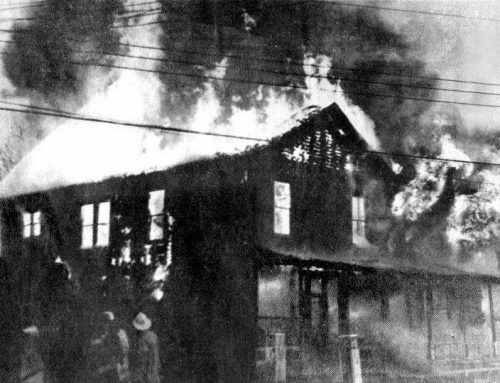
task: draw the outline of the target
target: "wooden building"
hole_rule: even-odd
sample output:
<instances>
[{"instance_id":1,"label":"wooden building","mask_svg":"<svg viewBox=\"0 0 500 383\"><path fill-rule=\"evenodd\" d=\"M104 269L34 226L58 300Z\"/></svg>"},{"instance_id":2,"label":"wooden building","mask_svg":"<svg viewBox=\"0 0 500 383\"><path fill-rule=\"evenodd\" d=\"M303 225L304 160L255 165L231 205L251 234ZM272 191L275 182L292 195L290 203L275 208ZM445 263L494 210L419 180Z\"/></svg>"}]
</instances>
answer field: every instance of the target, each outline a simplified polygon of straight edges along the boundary
<instances>
[{"instance_id":1,"label":"wooden building","mask_svg":"<svg viewBox=\"0 0 500 383\"><path fill-rule=\"evenodd\" d=\"M273 379L275 358L274 334L284 334L287 353L287 374L290 380L343 381L350 361L340 336L357 333L360 341L362 371L366 381L424 379L430 375L452 378L464 374L491 377L498 362L497 322L500 317L500 273L497 268L479 271L471 264L454 263L417 255L396 244L398 232L388 209L395 193L407 179L393 172L389 162L373 153L362 134L336 103L324 109L316 111L281 136L236 155L221 155L134 174L105 177L100 181L15 188L15 177L9 175L0 186L2 200L1 253L15 271L17 300L22 303L26 322L43 323L43 289L48 268L56 262L66 264L87 311L116 310L126 321L139 309L151 314L162 343L161 353L165 376L172 381L229 382ZM438 205L455 193L451 171ZM13 173L17 178L33 159L28 157Z\"/></svg>"}]
</instances>

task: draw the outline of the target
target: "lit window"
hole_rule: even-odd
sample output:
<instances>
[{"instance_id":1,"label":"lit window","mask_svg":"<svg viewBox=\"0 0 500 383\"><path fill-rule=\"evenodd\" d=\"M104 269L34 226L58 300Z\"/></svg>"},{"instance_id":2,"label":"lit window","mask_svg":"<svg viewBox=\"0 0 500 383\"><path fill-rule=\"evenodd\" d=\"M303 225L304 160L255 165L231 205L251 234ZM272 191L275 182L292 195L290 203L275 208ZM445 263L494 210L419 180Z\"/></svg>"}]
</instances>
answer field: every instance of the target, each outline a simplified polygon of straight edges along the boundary
<instances>
[{"instance_id":1,"label":"lit window","mask_svg":"<svg viewBox=\"0 0 500 383\"><path fill-rule=\"evenodd\" d=\"M274 233L282 235L290 235L290 219L291 197L290 184L281 182L274 182Z\"/></svg>"},{"instance_id":2,"label":"lit window","mask_svg":"<svg viewBox=\"0 0 500 383\"><path fill-rule=\"evenodd\" d=\"M41 235L41 213L42 212L38 211L33 213L23 212L23 227L24 225L23 236L27 238Z\"/></svg>"},{"instance_id":3,"label":"lit window","mask_svg":"<svg viewBox=\"0 0 500 383\"><path fill-rule=\"evenodd\" d=\"M164 190L157 190L149 193L149 201L148 206L150 217L150 240L162 240L164 237L164 204L165 194Z\"/></svg>"},{"instance_id":4,"label":"lit window","mask_svg":"<svg viewBox=\"0 0 500 383\"><path fill-rule=\"evenodd\" d=\"M98 213L97 230L97 234L96 245L101 247L109 245L110 220L110 202L103 202L98 205Z\"/></svg>"},{"instance_id":5,"label":"lit window","mask_svg":"<svg viewBox=\"0 0 500 383\"><path fill-rule=\"evenodd\" d=\"M81 206L82 236L81 248L86 249L94 247L103 247L109 245L110 211L110 202L104 202L97 204L89 204Z\"/></svg>"},{"instance_id":6,"label":"lit window","mask_svg":"<svg viewBox=\"0 0 500 383\"><path fill-rule=\"evenodd\" d=\"M88 205L83 205L81 208L82 230L82 243L81 248L92 248L93 244L93 215L94 205L90 204Z\"/></svg>"},{"instance_id":7,"label":"lit window","mask_svg":"<svg viewBox=\"0 0 500 383\"><path fill-rule=\"evenodd\" d=\"M365 237L365 228L366 224L365 209L365 201L363 197L352 197L352 229L353 243L357 244L366 242Z\"/></svg>"}]
</instances>

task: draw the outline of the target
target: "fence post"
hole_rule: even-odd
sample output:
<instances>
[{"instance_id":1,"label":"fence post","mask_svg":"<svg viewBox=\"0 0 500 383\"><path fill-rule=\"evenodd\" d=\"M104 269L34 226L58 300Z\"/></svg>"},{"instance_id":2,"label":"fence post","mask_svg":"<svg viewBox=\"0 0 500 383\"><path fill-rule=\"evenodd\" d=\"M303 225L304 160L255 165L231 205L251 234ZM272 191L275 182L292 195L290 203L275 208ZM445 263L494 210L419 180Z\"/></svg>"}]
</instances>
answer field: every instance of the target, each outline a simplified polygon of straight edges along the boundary
<instances>
[{"instance_id":1,"label":"fence post","mask_svg":"<svg viewBox=\"0 0 500 383\"><path fill-rule=\"evenodd\" d=\"M347 356L346 358L348 366L346 366L347 371L344 371L343 376L343 383L362 383L362 372L361 365L360 352L358 342L358 334L348 334L346 335L340 335L339 337L341 344L344 343L344 348L347 352ZM342 371L343 366L341 366Z\"/></svg>"},{"instance_id":2,"label":"fence post","mask_svg":"<svg viewBox=\"0 0 500 383\"><path fill-rule=\"evenodd\" d=\"M275 383L281 383L286 382L286 351L285 338L285 334L281 333L276 333L275 336Z\"/></svg>"}]
</instances>

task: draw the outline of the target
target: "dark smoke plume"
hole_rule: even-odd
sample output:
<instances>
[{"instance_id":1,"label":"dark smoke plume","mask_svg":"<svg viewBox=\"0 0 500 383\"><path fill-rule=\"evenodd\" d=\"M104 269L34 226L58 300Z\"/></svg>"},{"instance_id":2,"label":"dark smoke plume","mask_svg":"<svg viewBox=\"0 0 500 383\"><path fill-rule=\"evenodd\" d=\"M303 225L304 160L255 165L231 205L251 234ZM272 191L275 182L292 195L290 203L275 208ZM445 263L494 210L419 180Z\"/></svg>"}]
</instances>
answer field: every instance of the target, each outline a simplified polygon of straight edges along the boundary
<instances>
[{"instance_id":1,"label":"dark smoke plume","mask_svg":"<svg viewBox=\"0 0 500 383\"><path fill-rule=\"evenodd\" d=\"M26 23L16 25L11 37L13 44L9 45L8 52L4 59L5 70L9 79L17 88L21 94L41 94L54 104L59 104L70 95L79 104L83 104L82 92L89 75L89 67L71 64L74 62L96 62L112 64L114 60L102 53L115 53L120 50L119 41L120 36L119 29L114 28L115 16L124 12L123 6L119 0L47 0L42 6L36 7L30 16L32 20ZM81 54L78 50L101 52L97 54Z\"/></svg>"},{"instance_id":2,"label":"dark smoke plume","mask_svg":"<svg viewBox=\"0 0 500 383\"><path fill-rule=\"evenodd\" d=\"M432 87L434 83L428 80L387 77L379 73L390 72L410 76L426 74L424 64L412 56L412 50L403 37L397 34L371 10L360 9L354 10L326 2L294 2L245 0L240 2L219 0L191 0L187 1L161 0L166 14L166 22L162 23L163 35L161 41L167 52L166 57L177 62L165 64L165 70L200 75L206 70L213 70L223 57L227 57L226 77L245 80L252 83L244 83L221 81L214 84L222 106L221 115L223 119L231 116L231 107L236 106L243 109L259 108L265 105L271 90L280 95L286 94L290 102L300 105L304 102L304 93L292 88L305 86L302 62L305 54L328 56L332 62L330 74L332 82L338 79L351 98L365 110L376 122L379 135L387 149L399 148L402 138L414 131L420 117L428 107L427 103L379 97L364 94L386 94L404 97L432 97L432 90L401 87L401 82L409 82L414 86ZM196 77L162 76L167 88L164 106L168 110L177 109L179 119L189 113L202 93L204 80ZM244 21L244 13L251 16L256 23L248 28ZM259 83L282 85L287 87L264 87L262 93ZM380 85L373 82L391 82L395 85Z\"/></svg>"}]
</instances>

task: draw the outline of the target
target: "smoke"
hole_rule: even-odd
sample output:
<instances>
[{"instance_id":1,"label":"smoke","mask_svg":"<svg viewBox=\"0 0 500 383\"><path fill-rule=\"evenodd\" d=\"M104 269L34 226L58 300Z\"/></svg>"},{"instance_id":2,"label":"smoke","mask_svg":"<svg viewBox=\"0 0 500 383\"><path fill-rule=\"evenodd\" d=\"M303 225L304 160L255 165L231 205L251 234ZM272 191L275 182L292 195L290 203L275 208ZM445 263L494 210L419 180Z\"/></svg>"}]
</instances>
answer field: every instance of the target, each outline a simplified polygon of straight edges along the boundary
<instances>
[{"instance_id":1,"label":"smoke","mask_svg":"<svg viewBox=\"0 0 500 383\"><path fill-rule=\"evenodd\" d=\"M224 57L225 80L214 83L214 94L220 103L219 122L227 122L236 110L260 110L261 122L273 114L268 105L270 98L282 97L294 108L300 107L309 99L300 88L309 87L307 76L312 68L328 68L314 75L327 77L327 88L339 78L349 98L375 120L377 133L386 149L401 148L402 141L413 131L420 115L427 109L429 104L368 96L377 93L394 94L404 97L408 95L430 96L431 90L408 90L398 85L382 86L369 83L383 79L379 72L390 71L414 76L425 73L424 64L410 55L411 48L402 36L396 33L372 10L345 8L329 2L303 3L246 0L242 2L175 1L162 0L166 14L161 42L169 59L162 69L187 74L183 76L161 75L167 91L162 102L166 112L175 121L184 119L196 112L196 102L204 96L205 84L200 74L218 67ZM245 28L243 12L251 16L255 23L252 28ZM308 57L314 61L318 56L326 59L307 64ZM422 81L418 80L413 83L418 86Z\"/></svg>"},{"instance_id":2,"label":"smoke","mask_svg":"<svg viewBox=\"0 0 500 383\"><path fill-rule=\"evenodd\" d=\"M113 0L104 2L96 0L70 0L64 1L48 0L28 13L29 22L15 25L4 61L5 73L20 95L42 96L51 103L57 105L65 105L68 97L77 105L82 105L85 101L86 80L91 73L86 65L75 65L75 62L86 64L93 62L113 63L112 59L102 53L116 53L121 50L118 44L120 39L119 30L114 28L116 16L124 11L120 0Z\"/></svg>"},{"instance_id":3,"label":"smoke","mask_svg":"<svg viewBox=\"0 0 500 383\"><path fill-rule=\"evenodd\" d=\"M60 1L50 0L37 4L27 1L0 9L2 17L2 37L3 65L0 72L0 83L2 103L10 107L35 104L40 107L65 107L72 110L84 104L87 99L88 83L87 79L96 76L102 79L102 73L107 71L91 71L87 67L70 64L72 61L85 63L94 60L100 61L104 56L100 54L81 54L76 51L105 51L118 52L119 29L113 29L114 16L121 11L121 3L117 0L107 2L78 0L72 1ZM0 137L2 143L0 147L0 176L4 175L49 131L58 123L52 118L1 111L2 122ZM112 63L108 58L102 62Z\"/></svg>"},{"instance_id":4,"label":"smoke","mask_svg":"<svg viewBox=\"0 0 500 383\"><path fill-rule=\"evenodd\" d=\"M500 86L485 85L499 83L498 66L500 55L497 47L499 43L498 23L484 19L500 18L500 13L496 1L488 0L476 2L453 1L439 2L428 0L404 2L404 8L400 2L392 0L382 1L381 5L388 7L403 8L411 10L459 15L459 17L437 16L415 13L393 12L385 11L380 13L381 17L410 43L415 56L421 58L441 79L454 79L478 82L474 83L451 82L442 80L435 84L440 88L478 92L499 92ZM432 111L436 113L445 112L459 117L463 122L459 127L462 134L480 133L484 134L498 131L499 112L497 108L487 108L461 105L451 109L449 103L433 106ZM498 96L473 93L461 93L440 91L435 94L436 99L469 103L498 104Z\"/></svg>"},{"instance_id":5,"label":"smoke","mask_svg":"<svg viewBox=\"0 0 500 383\"><path fill-rule=\"evenodd\" d=\"M12 86L12 93L68 109L102 117L177 126L184 128L268 138L281 133L279 125L299 109L308 105L326 106L335 101L352 100L345 109L352 112L351 120L366 122L365 113L374 120L363 128L372 148L417 150L425 144L416 127L429 105L421 102L372 96L371 94L388 93L403 97L410 95L430 96L431 90L412 90L396 84L384 86L374 84L386 79L379 73L390 71L414 76L425 73L425 65L412 55L413 49L404 36L371 9L355 9L328 2L305 3L248 0L237 2L192 0L188 1L164 0L146 5L132 1L122 3L118 0L110 2L74 0L63 2L51 0L43 7L36 7L27 15L33 19L15 26L19 33L12 33L4 63L5 73ZM85 64L99 63L142 68L160 73L150 73L84 65L72 65L75 61ZM218 144L217 152L243 148L248 142ZM178 143L178 139L159 134L157 140L162 147ZM150 57L154 60L109 56L110 52ZM56 124L52 120L39 123L42 134ZM129 19L132 9L151 15ZM213 145L214 139L200 139L200 147ZM149 50L143 46L161 46L161 50ZM334 85L339 79L342 85L341 93ZM123 25L125 19L129 28L115 28ZM130 47L132 43L143 47Z\"/></svg>"}]
</instances>

